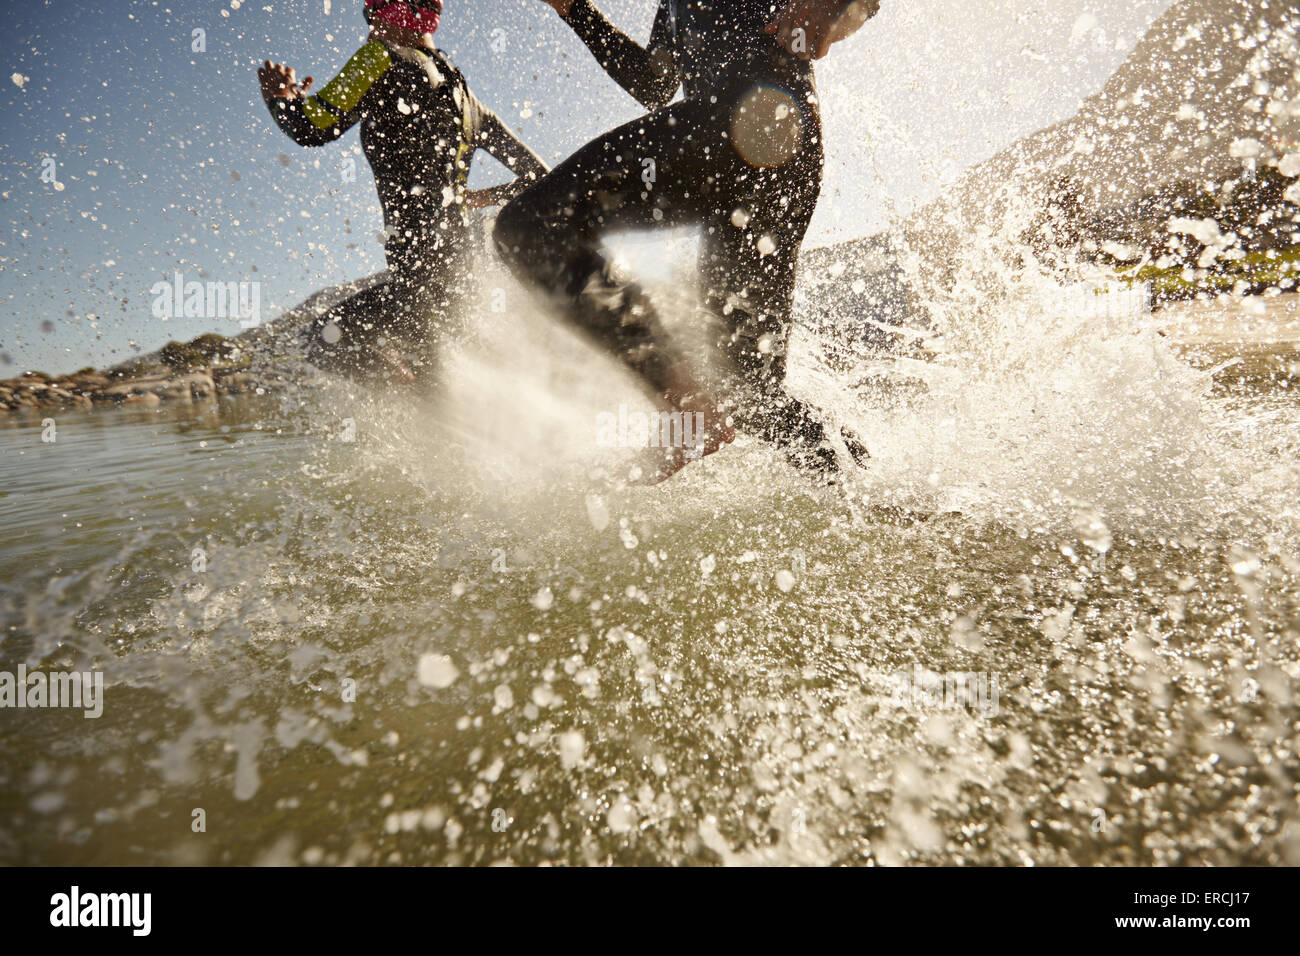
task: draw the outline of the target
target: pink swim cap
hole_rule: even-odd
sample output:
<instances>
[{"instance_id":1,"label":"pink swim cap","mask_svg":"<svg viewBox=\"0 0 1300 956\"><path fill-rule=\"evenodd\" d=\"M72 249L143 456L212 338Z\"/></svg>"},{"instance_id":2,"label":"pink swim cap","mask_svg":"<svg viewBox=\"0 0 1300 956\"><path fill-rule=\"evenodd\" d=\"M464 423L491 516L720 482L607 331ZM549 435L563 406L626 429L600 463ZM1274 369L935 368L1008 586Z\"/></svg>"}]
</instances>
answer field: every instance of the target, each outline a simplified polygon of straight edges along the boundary
<instances>
[{"instance_id":1,"label":"pink swim cap","mask_svg":"<svg viewBox=\"0 0 1300 956\"><path fill-rule=\"evenodd\" d=\"M442 0L365 0L365 14L368 22L377 19L402 28L414 30L419 33L434 33L439 26L442 7Z\"/></svg>"}]
</instances>

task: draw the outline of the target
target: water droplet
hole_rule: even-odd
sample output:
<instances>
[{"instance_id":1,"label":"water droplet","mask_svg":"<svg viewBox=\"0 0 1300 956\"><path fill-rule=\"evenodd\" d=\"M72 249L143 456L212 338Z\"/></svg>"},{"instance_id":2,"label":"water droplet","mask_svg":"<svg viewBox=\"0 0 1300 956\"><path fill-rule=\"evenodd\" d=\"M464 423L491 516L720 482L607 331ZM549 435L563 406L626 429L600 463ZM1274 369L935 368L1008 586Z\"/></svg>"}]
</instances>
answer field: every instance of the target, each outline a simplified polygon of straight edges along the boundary
<instances>
[{"instance_id":1,"label":"water droplet","mask_svg":"<svg viewBox=\"0 0 1300 956\"><path fill-rule=\"evenodd\" d=\"M430 653L421 656L419 660L417 675L419 681L422 685L441 689L450 686L459 676L459 672L449 656Z\"/></svg>"}]
</instances>

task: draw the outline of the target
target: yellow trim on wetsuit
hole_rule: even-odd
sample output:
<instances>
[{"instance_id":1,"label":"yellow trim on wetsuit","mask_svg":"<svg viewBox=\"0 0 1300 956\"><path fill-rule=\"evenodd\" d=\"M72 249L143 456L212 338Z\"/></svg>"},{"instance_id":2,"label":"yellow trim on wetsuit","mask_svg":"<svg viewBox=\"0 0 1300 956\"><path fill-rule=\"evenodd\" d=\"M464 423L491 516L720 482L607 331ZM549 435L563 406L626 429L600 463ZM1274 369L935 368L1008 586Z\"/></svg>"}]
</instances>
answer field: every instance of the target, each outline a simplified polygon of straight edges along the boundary
<instances>
[{"instance_id":1,"label":"yellow trim on wetsuit","mask_svg":"<svg viewBox=\"0 0 1300 956\"><path fill-rule=\"evenodd\" d=\"M353 109L369 89L391 66L391 58L385 45L378 40L372 39L362 46L348 61L338 75L315 95L307 99L303 105L303 112L315 127L323 129L333 125L341 115Z\"/></svg>"},{"instance_id":2,"label":"yellow trim on wetsuit","mask_svg":"<svg viewBox=\"0 0 1300 956\"><path fill-rule=\"evenodd\" d=\"M468 160L474 152L474 146L470 140L472 121L472 115L470 95L467 87L462 87L463 100L462 105L461 130L460 141L454 158L454 162L459 182L462 188L466 187L469 173L469 164Z\"/></svg>"}]
</instances>

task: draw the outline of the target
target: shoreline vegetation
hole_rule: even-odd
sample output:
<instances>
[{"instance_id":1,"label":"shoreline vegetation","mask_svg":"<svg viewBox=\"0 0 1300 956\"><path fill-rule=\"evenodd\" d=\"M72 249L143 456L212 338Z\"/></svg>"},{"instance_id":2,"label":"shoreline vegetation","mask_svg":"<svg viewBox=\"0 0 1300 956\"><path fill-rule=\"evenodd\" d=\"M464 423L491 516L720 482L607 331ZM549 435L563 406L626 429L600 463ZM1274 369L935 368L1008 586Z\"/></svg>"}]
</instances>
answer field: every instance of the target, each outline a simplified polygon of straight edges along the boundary
<instances>
[{"instance_id":1,"label":"shoreline vegetation","mask_svg":"<svg viewBox=\"0 0 1300 956\"><path fill-rule=\"evenodd\" d=\"M1125 207L1098 212L1085 211L1080 184L1065 179L1055 183L1036 236L1026 238L1032 243L1040 236L1053 236L1079 251L1085 260L1113 272L1120 282L1148 284L1154 305L1231 293L1240 296L1296 291L1300 272L1300 160L1300 154L1290 154L1276 165L1244 166L1237 177L1215 184L1184 180L1170 182Z\"/></svg>"},{"instance_id":2,"label":"shoreline vegetation","mask_svg":"<svg viewBox=\"0 0 1300 956\"><path fill-rule=\"evenodd\" d=\"M1161 304L1200 297L1213 298L1222 295L1265 295L1270 288L1282 292L1293 291L1300 274L1300 244L1289 248L1250 253L1214 269L1198 269L1186 266L1160 267L1150 264L1138 268L1128 267L1118 271L1118 278L1131 284L1149 283L1154 302Z\"/></svg>"}]
</instances>

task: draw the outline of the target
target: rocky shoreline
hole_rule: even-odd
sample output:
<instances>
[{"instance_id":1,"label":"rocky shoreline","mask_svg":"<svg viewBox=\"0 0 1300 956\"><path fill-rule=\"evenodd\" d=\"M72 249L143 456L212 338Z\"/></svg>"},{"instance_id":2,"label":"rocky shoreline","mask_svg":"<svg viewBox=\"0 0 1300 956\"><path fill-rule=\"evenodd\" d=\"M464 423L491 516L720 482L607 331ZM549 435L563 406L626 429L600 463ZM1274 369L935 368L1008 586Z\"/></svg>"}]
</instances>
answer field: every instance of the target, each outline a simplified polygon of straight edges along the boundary
<instances>
[{"instance_id":1,"label":"rocky shoreline","mask_svg":"<svg viewBox=\"0 0 1300 956\"><path fill-rule=\"evenodd\" d=\"M164 401L202 401L222 395L232 395L275 388L281 384L262 380L246 369L223 367L203 368L179 373L166 367L129 377L87 370L57 377L38 372L31 372L17 378L0 381L0 414L24 409L89 408L101 405L138 405L148 407L160 405Z\"/></svg>"},{"instance_id":2,"label":"rocky shoreline","mask_svg":"<svg viewBox=\"0 0 1300 956\"><path fill-rule=\"evenodd\" d=\"M385 279L386 271L368 277L321 290L271 322L230 338L210 332L187 342L170 342L157 352L100 371L89 367L63 376L31 370L17 377L0 380L0 416L25 410L86 409L124 405L151 407L167 402L201 402L249 393L261 394L283 390L297 379L291 362L297 351L291 344L302 327L342 299Z\"/></svg>"}]
</instances>

